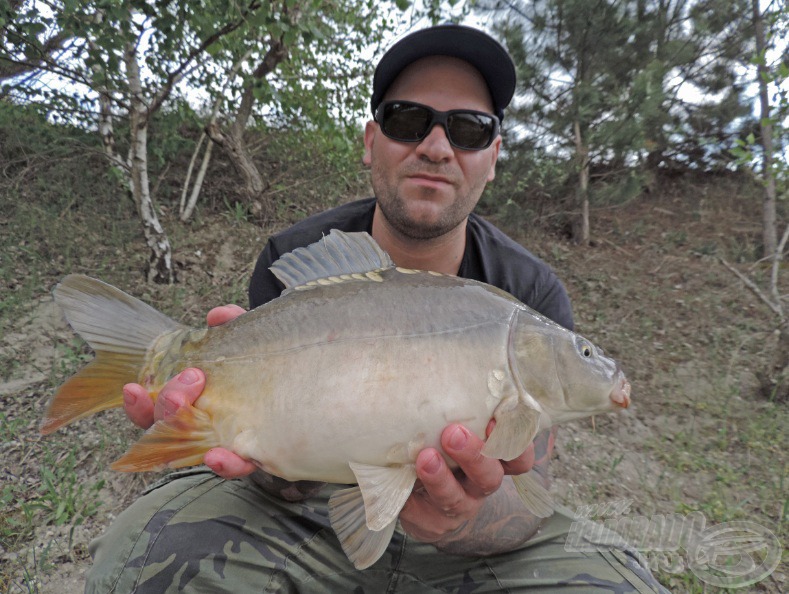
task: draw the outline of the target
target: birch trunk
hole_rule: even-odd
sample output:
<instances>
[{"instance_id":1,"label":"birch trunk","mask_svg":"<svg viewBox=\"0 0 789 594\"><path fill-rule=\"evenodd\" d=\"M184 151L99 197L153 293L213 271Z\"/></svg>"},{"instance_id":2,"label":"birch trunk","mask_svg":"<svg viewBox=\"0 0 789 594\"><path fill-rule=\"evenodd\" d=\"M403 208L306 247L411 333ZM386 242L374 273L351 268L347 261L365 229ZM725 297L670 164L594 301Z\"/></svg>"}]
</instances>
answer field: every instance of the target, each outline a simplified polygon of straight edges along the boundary
<instances>
[{"instance_id":1,"label":"birch trunk","mask_svg":"<svg viewBox=\"0 0 789 594\"><path fill-rule=\"evenodd\" d=\"M99 97L99 105L98 128L105 156L109 159L113 167L118 167L128 180L128 163L117 154L114 132L114 121L112 110L112 97L106 83L107 75L102 66L95 64L92 68L92 79ZM103 14L100 10L94 17L100 22L103 18ZM91 40L87 41L92 50L96 48L95 43Z\"/></svg>"},{"instance_id":2,"label":"birch trunk","mask_svg":"<svg viewBox=\"0 0 789 594\"><path fill-rule=\"evenodd\" d=\"M180 220L185 223L190 219L195 208L210 161L214 144L209 140L203 155L202 162L194 183L188 202L185 203L185 198L189 183L195 159L206 135L203 134L190 164L182 195L180 213Z\"/></svg>"},{"instance_id":3,"label":"birch trunk","mask_svg":"<svg viewBox=\"0 0 789 594\"><path fill-rule=\"evenodd\" d=\"M171 247L167 236L159 220L151 198L147 156L148 111L143 96L139 67L136 57L136 47L130 43L125 52L126 70L130 93L129 117L130 121L130 178L133 197L143 225L144 236L150 252L147 278L148 282L171 283L175 282L175 273L173 267Z\"/></svg>"}]
</instances>

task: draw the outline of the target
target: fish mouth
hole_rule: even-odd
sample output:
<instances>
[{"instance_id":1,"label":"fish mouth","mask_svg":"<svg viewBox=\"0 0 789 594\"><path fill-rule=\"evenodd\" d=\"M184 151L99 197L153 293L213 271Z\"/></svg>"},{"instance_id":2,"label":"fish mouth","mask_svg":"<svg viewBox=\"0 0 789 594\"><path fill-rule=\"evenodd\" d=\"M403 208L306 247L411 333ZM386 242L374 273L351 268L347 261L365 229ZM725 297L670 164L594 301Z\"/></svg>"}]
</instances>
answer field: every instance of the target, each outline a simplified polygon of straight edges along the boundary
<instances>
[{"instance_id":1,"label":"fish mouth","mask_svg":"<svg viewBox=\"0 0 789 594\"><path fill-rule=\"evenodd\" d=\"M630 400L631 386L625 376L620 371L617 382L610 395L610 400L616 407L626 409L630 404Z\"/></svg>"}]
</instances>

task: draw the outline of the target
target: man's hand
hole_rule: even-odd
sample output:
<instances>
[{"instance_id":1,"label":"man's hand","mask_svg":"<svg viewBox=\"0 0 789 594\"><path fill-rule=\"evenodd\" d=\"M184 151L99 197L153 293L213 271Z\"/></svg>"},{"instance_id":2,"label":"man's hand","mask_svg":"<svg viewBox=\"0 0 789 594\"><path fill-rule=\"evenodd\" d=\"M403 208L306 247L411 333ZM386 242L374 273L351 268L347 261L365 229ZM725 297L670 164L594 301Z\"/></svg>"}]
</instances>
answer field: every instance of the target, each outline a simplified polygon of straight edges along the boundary
<instances>
[{"instance_id":1,"label":"man's hand","mask_svg":"<svg viewBox=\"0 0 789 594\"><path fill-rule=\"evenodd\" d=\"M205 376L201 370L189 367L173 378L161 389L154 405L146 388L139 384L131 383L123 386L124 408L131 421L145 430L155 422L174 413L182 406L194 403L205 388ZM224 448L214 448L205 454L204 463L216 473L225 478L235 478L249 474L256 469L255 465ZM212 309L207 316L207 322L209 326L221 325L241 315L246 310L236 305L227 305Z\"/></svg>"},{"instance_id":2,"label":"man's hand","mask_svg":"<svg viewBox=\"0 0 789 594\"><path fill-rule=\"evenodd\" d=\"M451 424L441 434L441 448L459 465L462 472L455 474L450 470L441 454L436 449L426 448L420 452L416 461L417 482L414 491L407 501L400 515L404 530L418 540L436 544L460 530L478 515L490 496L497 492L502 485L505 475L515 475L530 471L535 461L535 451L533 442L522 455L513 460L505 462L483 456L481 452L485 442L460 424ZM489 435L496 423L491 420L485 434Z\"/></svg>"}]
</instances>

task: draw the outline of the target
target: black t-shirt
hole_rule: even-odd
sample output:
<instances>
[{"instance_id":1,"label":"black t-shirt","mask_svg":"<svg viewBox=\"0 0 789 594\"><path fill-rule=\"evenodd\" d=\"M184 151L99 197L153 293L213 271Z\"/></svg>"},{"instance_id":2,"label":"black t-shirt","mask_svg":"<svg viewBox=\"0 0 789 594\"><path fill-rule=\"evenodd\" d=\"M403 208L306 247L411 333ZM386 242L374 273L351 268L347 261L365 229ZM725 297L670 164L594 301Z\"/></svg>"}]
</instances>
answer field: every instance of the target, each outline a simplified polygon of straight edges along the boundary
<instances>
[{"instance_id":1,"label":"black t-shirt","mask_svg":"<svg viewBox=\"0 0 789 594\"><path fill-rule=\"evenodd\" d=\"M473 213L468 218L466 247L458 276L484 282L502 289L530 307L568 329L574 328L569 298L562 284L549 266L507 236L492 224ZM310 217L269 239L255 266L249 289L250 307L257 307L279 296L284 287L268 268L280 257L299 247L307 246L319 240L333 229L349 232L371 232L376 199L370 198L346 204Z\"/></svg>"}]
</instances>

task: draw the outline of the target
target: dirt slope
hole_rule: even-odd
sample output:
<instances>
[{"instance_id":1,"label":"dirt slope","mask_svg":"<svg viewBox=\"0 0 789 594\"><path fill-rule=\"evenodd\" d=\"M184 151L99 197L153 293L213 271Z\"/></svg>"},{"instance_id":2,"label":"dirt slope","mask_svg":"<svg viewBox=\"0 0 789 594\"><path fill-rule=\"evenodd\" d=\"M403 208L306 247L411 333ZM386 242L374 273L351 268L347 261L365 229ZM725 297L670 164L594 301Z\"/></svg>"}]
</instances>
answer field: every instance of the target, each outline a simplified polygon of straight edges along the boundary
<instances>
[{"instance_id":1,"label":"dirt slope","mask_svg":"<svg viewBox=\"0 0 789 594\"><path fill-rule=\"evenodd\" d=\"M621 361L633 384L633 406L622 414L571 424L560 431L553 468L555 497L569 507L628 500L631 515L703 512L709 525L747 518L776 532L785 547L787 542L783 513L786 499L786 407L773 404L754 393L754 374L771 348L774 322L766 308L717 260L720 255L735 263L753 261L759 234L759 209L738 199L738 182L732 180L719 183L669 186L664 194L645 196L622 207L593 212L594 246L578 247L555 235L507 229L553 266L564 280L575 306L578 330ZM108 472L107 467L137 433L117 411L78 423L45 439L37 434L37 420L55 385L91 357L61 320L44 288L3 336L0 354L14 364L0 384L4 503L0 591L81 592L89 560L87 545L155 476L129 476ZM182 283L173 287L123 287L195 325L209 308L230 298L244 305L244 288L255 258L269 230L214 215L180 239L177 253ZM687 572L677 572L679 558L652 556L663 582L676 592L712 591ZM748 590L786 592L786 567L782 565L768 578ZM77 527L72 520L57 526L58 505L76 508L71 518L85 516ZM745 273L764 276L763 268L738 264ZM45 282L55 284L60 272L56 265ZM41 467L55 469L53 487ZM91 274L94 263L83 261L77 267ZM136 254L128 264L132 268L142 257Z\"/></svg>"}]
</instances>

